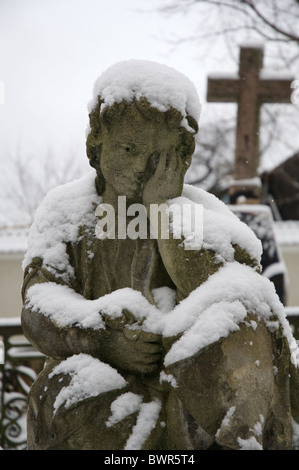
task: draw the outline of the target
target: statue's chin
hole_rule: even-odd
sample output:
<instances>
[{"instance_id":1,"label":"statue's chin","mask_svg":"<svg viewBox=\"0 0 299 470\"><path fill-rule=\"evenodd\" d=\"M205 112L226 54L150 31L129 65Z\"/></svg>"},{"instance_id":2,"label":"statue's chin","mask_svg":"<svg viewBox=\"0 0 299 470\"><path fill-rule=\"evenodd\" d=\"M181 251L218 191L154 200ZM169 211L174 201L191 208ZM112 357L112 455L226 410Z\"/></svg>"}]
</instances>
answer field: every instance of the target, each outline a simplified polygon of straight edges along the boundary
<instances>
[{"instance_id":1,"label":"statue's chin","mask_svg":"<svg viewBox=\"0 0 299 470\"><path fill-rule=\"evenodd\" d=\"M142 189L140 184L134 186L133 183L130 189L128 187L122 196L125 195L126 197L127 202L137 203L142 203L142 197L143 189Z\"/></svg>"},{"instance_id":2,"label":"statue's chin","mask_svg":"<svg viewBox=\"0 0 299 470\"><path fill-rule=\"evenodd\" d=\"M141 191L134 193L130 194L126 194L126 199L128 205L128 203L131 204L137 203L141 204L143 203L142 198L142 192Z\"/></svg>"}]
</instances>

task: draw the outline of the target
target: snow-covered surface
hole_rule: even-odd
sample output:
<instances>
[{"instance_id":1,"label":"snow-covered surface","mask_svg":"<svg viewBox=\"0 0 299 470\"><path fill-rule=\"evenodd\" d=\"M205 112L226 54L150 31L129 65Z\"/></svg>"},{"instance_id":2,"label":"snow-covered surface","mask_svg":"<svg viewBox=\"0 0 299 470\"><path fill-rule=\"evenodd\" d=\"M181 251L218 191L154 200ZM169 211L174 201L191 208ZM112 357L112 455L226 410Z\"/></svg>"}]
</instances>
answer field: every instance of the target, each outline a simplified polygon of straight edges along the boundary
<instances>
[{"instance_id":1,"label":"snow-covered surface","mask_svg":"<svg viewBox=\"0 0 299 470\"><path fill-rule=\"evenodd\" d=\"M60 374L72 376L69 384L62 387L55 400L54 404L53 415L55 415L59 408L63 406L68 409L73 405L86 399L98 396L101 394L112 390L124 388L128 383L124 379L113 367L83 353L69 357L56 366L49 375L49 380ZM136 422L128 439L125 446L125 450L139 450L152 431L155 427L161 410L161 401L156 398L150 402L143 402L143 396L130 392L125 392L116 398L111 405L111 414L105 424L109 428L133 413L138 413Z\"/></svg>"},{"instance_id":2,"label":"snow-covered surface","mask_svg":"<svg viewBox=\"0 0 299 470\"><path fill-rule=\"evenodd\" d=\"M0 320L0 328L3 327L20 326L21 326L21 318L19 317L1 317Z\"/></svg>"},{"instance_id":3,"label":"snow-covered surface","mask_svg":"<svg viewBox=\"0 0 299 470\"><path fill-rule=\"evenodd\" d=\"M0 230L0 253L6 254L9 253L20 253L22 254L26 252L28 248L28 238L30 230L29 228L18 228L13 227L9 228L4 228ZM299 221L293 220L289 220L285 221L274 221L274 231L278 245L299 246Z\"/></svg>"},{"instance_id":4,"label":"snow-covered surface","mask_svg":"<svg viewBox=\"0 0 299 470\"><path fill-rule=\"evenodd\" d=\"M165 366L191 356L206 346L219 339L227 336L233 331L237 331L249 312L255 314L265 322L269 329L276 330L279 324L271 320L274 311L283 326L285 335L291 344L293 340L289 325L285 318L285 312L275 292L274 286L268 279L261 276L248 267L237 263L228 263L193 292L170 312L160 319L160 325L164 325L162 330L164 337L173 336L180 332L184 332L180 339L175 342L165 357ZM145 321L143 327L153 327L150 319ZM250 325L253 329L255 324Z\"/></svg>"},{"instance_id":5,"label":"snow-covered surface","mask_svg":"<svg viewBox=\"0 0 299 470\"><path fill-rule=\"evenodd\" d=\"M195 203L203 205L203 248L214 250L217 254L220 261L228 261L230 262L234 260L234 249L231 244L237 244L246 250L252 258L260 262L262 251L262 245L253 232L246 224L241 222L237 216L231 212L227 206L215 196L201 189L191 185L185 185L182 194L183 202ZM196 244L196 239L192 249L200 249L201 245ZM182 198L171 199L170 203L177 201Z\"/></svg>"},{"instance_id":6,"label":"snow-covered surface","mask_svg":"<svg viewBox=\"0 0 299 470\"><path fill-rule=\"evenodd\" d=\"M246 318L249 312L256 315L272 331L278 330L280 323L293 351L292 357L296 360L298 347L285 316L285 311L277 295L273 284L250 267L235 262L232 244L236 243L247 250L252 257L259 261L261 256L261 244L252 231L223 203L214 196L193 186L185 185L182 197L167 202L203 204L203 241L193 240L192 249L206 248L214 250L219 262L224 263L222 267L178 305L174 305L175 292L165 286L153 292L156 305L151 305L141 293L130 288L120 289L95 300L87 300L67 286L51 282L33 285L27 292L27 306L51 318L60 326L76 326L82 328L104 329L105 323L101 314L120 318L124 309L130 310L137 321L126 328L156 333L165 338L181 335L173 344L164 359L164 366L168 366L192 356L208 345L238 330L244 321L249 328L257 329L257 323ZM94 183L95 173L91 172L88 176L51 191L37 212L36 219L31 229L28 251L24 261L24 267L36 256L41 257L46 268L57 275L64 270L66 283L74 275L67 256L65 242L77 241L78 228L82 223L92 235L97 222L94 208L102 201L96 192ZM61 362L53 371L51 377L59 373L72 375L71 383L62 389L55 402L54 413L61 405L70 406L76 402L109 390L121 388L127 384L124 378L110 366L88 356L80 354ZM106 424L113 425L122 413L138 412L136 424L126 444L126 449L139 449L156 424L160 411L161 404L158 400L148 403L142 403L138 397L126 394L111 406L111 415ZM253 435L251 439L240 443L241 448L259 448L257 440ZM161 381L167 381L175 387L175 380L166 373L160 376ZM120 413L120 404L125 406Z\"/></svg>"},{"instance_id":7,"label":"snow-covered surface","mask_svg":"<svg viewBox=\"0 0 299 470\"><path fill-rule=\"evenodd\" d=\"M133 60L122 61L111 66L97 79L94 85L93 97L88 106L90 112L97 104L97 99L99 94L104 101L101 110L108 106L112 106L116 102L125 101L129 103L133 101L134 98L138 99L145 97L149 102L151 106L163 112L172 107L181 113L183 118L182 125L188 128L188 124L186 120L186 115L191 115L197 122L200 114L200 103L196 89L192 82L183 74L168 66L158 63L149 61L132 59Z\"/></svg>"},{"instance_id":8,"label":"snow-covered surface","mask_svg":"<svg viewBox=\"0 0 299 470\"><path fill-rule=\"evenodd\" d=\"M259 75L260 79L265 80L272 80L270 81L286 80L291 82L293 81L295 77L288 72L277 70L262 68L264 69L260 70Z\"/></svg>"},{"instance_id":9,"label":"snow-covered surface","mask_svg":"<svg viewBox=\"0 0 299 470\"><path fill-rule=\"evenodd\" d=\"M111 414L106 423L106 427L110 427L116 424L128 416L140 410L143 399L143 396L130 392L126 392L121 395L115 399L112 403L110 408L111 410Z\"/></svg>"},{"instance_id":10,"label":"snow-covered surface","mask_svg":"<svg viewBox=\"0 0 299 470\"><path fill-rule=\"evenodd\" d=\"M213 72L209 72L208 77L208 78L213 79L219 80L221 79L226 80L224 79L237 80L235 81L239 80L239 76L238 72L224 72L226 73L214 71Z\"/></svg>"},{"instance_id":11,"label":"snow-covered surface","mask_svg":"<svg viewBox=\"0 0 299 470\"><path fill-rule=\"evenodd\" d=\"M56 194L56 188L48 194L43 203L43 210L38 210L32 229L25 227L13 227L0 229L0 253L6 254L11 253L26 253L23 264L23 268L31 262L32 257L42 254L45 258L45 265L47 258L51 259L51 251L56 243L62 249L63 255L62 260L65 259L64 246L60 245L62 238L66 241L73 241L77 236L76 228L81 216L87 213L91 226L95 220L92 203L98 204L101 200L94 189L93 180L95 175L91 172L76 188L73 181L68 188L63 186ZM274 221L273 226L276 239L279 245L290 246L299 246L299 221L293 220L286 221ZM197 203L205 205L204 209L205 221L214 197L200 188L195 188L194 196ZM53 239L48 247L49 241L44 239L41 235L45 229L45 221L40 221L48 209L52 218L47 221L48 228L52 225L52 230L47 233ZM246 245L246 249L253 249L252 254L257 255L257 243L247 230L246 242L248 238L252 238L250 246ZM216 204L210 209L214 210L218 205L218 211L222 210L226 218L229 212L224 210L225 205L216 198ZM193 192L193 186L185 185L184 197L188 197ZM240 209L250 211L255 208L250 205L240 205ZM85 196L81 194L80 198L73 193L80 190L84 188ZM237 236L241 247L243 238L240 232ZM221 225L221 221L216 219L214 224ZM206 224L204 223L207 238L209 236ZM28 242L29 235L34 241ZM268 212L269 208L265 206L265 211ZM172 202L176 202L175 198ZM212 220L208 223L212 224ZM243 226L242 230L246 230Z\"/></svg>"},{"instance_id":12,"label":"snow-covered surface","mask_svg":"<svg viewBox=\"0 0 299 470\"><path fill-rule=\"evenodd\" d=\"M156 313L156 308L148 302L144 296L138 291L128 288L120 289L94 300L87 300L82 295L75 293L72 289L67 286L57 284L53 282L32 285L28 291L26 305L34 311L41 311L45 316L49 317L61 327L73 326L76 325L82 328L92 328L96 330L105 328L104 322L98 312L116 318L122 316L123 309L128 309L135 315L136 320L141 320L146 313L151 314Z\"/></svg>"},{"instance_id":13,"label":"snow-covered surface","mask_svg":"<svg viewBox=\"0 0 299 470\"><path fill-rule=\"evenodd\" d=\"M91 397L116 389L120 389L126 386L126 380L113 368L109 365L102 362L97 359L85 354L79 354L68 358L55 367L49 375L50 379L59 374L67 374L72 376L71 381L69 385L62 388L54 403L54 415L62 404L67 408L71 407L74 404Z\"/></svg>"},{"instance_id":14,"label":"snow-covered surface","mask_svg":"<svg viewBox=\"0 0 299 470\"><path fill-rule=\"evenodd\" d=\"M252 428L248 429L253 435L246 439L239 438L238 436L237 441L240 447L240 450L263 450L262 445L258 442L257 438L258 438L262 435L262 431L264 422L264 418L262 414L260 414L259 419ZM229 428L231 420L236 410L236 406L232 406L227 412L221 423L220 427L217 431L215 437L221 441L221 432L224 431L225 433L225 428Z\"/></svg>"},{"instance_id":15,"label":"snow-covered surface","mask_svg":"<svg viewBox=\"0 0 299 470\"><path fill-rule=\"evenodd\" d=\"M165 371L162 370L160 374L160 383L162 384L164 382L168 382L173 388L177 388L178 386L177 382L175 378L172 374L166 374Z\"/></svg>"},{"instance_id":16,"label":"snow-covered surface","mask_svg":"<svg viewBox=\"0 0 299 470\"><path fill-rule=\"evenodd\" d=\"M238 442L240 446L240 450L263 450L263 449L262 445L258 442L255 436L251 436L251 437L247 439L243 439L239 437L238 438Z\"/></svg>"},{"instance_id":17,"label":"snow-covered surface","mask_svg":"<svg viewBox=\"0 0 299 470\"><path fill-rule=\"evenodd\" d=\"M44 284L35 284L30 289L30 293L28 297L28 305L33 312L38 311L42 311L44 315L50 318L62 327L70 326L75 324L82 328L86 328L90 327L94 329L100 329L105 328L102 318L99 314L99 306L97 301L90 301L75 292L67 286L49 282ZM105 312L105 298L98 299L104 301L102 307Z\"/></svg>"},{"instance_id":18,"label":"snow-covered surface","mask_svg":"<svg viewBox=\"0 0 299 470\"><path fill-rule=\"evenodd\" d=\"M70 242L76 242L78 235L78 228L81 224L87 227L95 227L96 219L94 208L103 200L98 196L95 185L95 172L90 172L87 176L61 186L49 191L47 195L37 211L34 222L31 227L28 245L28 249L23 262L23 269L29 264L35 256L43 258L44 266L51 271L58 275L57 270L64 272L63 278L67 280L74 274L69 262L67 253L65 243Z\"/></svg>"},{"instance_id":19,"label":"snow-covered surface","mask_svg":"<svg viewBox=\"0 0 299 470\"><path fill-rule=\"evenodd\" d=\"M96 191L95 184L95 173L93 171L83 178L59 187L49 192L36 214L35 220L31 228L28 249L23 264L24 269L34 257L42 257L44 267L67 280L74 275L72 268L69 263L65 245L66 242L73 242L77 240L78 227L83 224L87 229L94 230L96 224L95 207L103 201ZM236 242L242 248L246 249L251 256L259 261L261 256L262 250L261 244L247 225L241 222L219 199L203 190L190 185L185 185L182 196L168 201L170 206L175 203L203 204L203 247L207 249L215 250L219 257L219 261L232 261L234 257L234 250L231 244ZM202 245L202 240L199 236L199 240L195 238L193 247L189 245L189 249L200 249ZM57 274L61 271L65 274Z\"/></svg>"},{"instance_id":20,"label":"snow-covered surface","mask_svg":"<svg viewBox=\"0 0 299 470\"><path fill-rule=\"evenodd\" d=\"M142 403L140 407L140 411L138 416L137 421L127 442L125 446L124 450L139 450L152 431L155 427L161 410L161 401L157 398L152 401L148 403Z\"/></svg>"},{"instance_id":21,"label":"snow-covered surface","mask_svg":"<svg viewBox=\"0 0 299 470\"><path fill-rule=\"evenodd\" d=\"M228 207L214 196L200 189L185 184L182 197L171 200L169 204L180 201L203 204L203 239L198 246L196 240L192 249L206 248L214 250L219 262L223 262L224 266L178 305L174 307L174 294L171 289L157 290L153 293L157 301L157 306L150 304L141 293L129 288L121 289L95 300L88 300L76 293L69 287L53 283L35 284L28 290L27 305L34 310L38 310L62 326L76 325L82 328L106 328L99 312L115 317L121 317L123 309L129 309L136 318L136 324L130 327L139 328L139 324L144 320L142 328L168 337L184 332L183 336L173 346L165 358L165 364L169 364L190 356L198 352L201 348L239 328L239 324L244 320L248 311L260 315L271 328L276 326L271 323L271 316L274 312L285 327L285 335L290 338L291 334L286 323L284 310L278 299L272 283L247 266L234 262L234 251L232 244L236 243L248 251L251 256L259 261L262 251L261 243L247 225L241 222L237 216L230 211ZM78 227L83 224L90 230L94 230L97 220L94 213L96 205L102 200L96 193L94 181L95 173L91 172L88 176L50 191L37 213L36 219L31 229L29 248L24 261L24 267L36 256L42 257L45 268L59 276L64 276L66 283L74 274L68 260L65 242L73 242L77 240Z\"/></svg>"},{"instance_id":22,"label":"snow-covered surface","mask_svg":"<svg viewBox=\"0 0 299 470\"><path fill-rule=\"evenodd\" d=\"M264 320L269 329L274 330L278 329L279 325L278 321L272 321L273 312L277 316L283 326L285 335L291 345L293 338L289 325L286 320L284 308L278 298L273 284L266 278L261 276L247 266L234 262L228 263L194 291L184 300L167 312L160 310L145 299L141 293L129 288L120 289L95 300L87 300L77 294L72 295L71 289L66 286L61 286L54 283L37 284L28 289L27 305L35 310L40 310L44 315L49 316L61 326L68 326L77 325L83 328L92 328L97 329L105 327L99 312L116 317L120 317L123 309L129 309L134 315L137 322L129 327L156 333L166 337L171 337L183 332L180 339L175 342L165 357L165 365L180 361L197 353L204 347L238 329L240 324L245 320L248 312L255 314ZM171 296L169 291L163 290L166 297L166 304L171 305L169 300ZM74 311L74 318L70 315L62 316L63 311ZM59 311L57 312L57 296L59 300Z\"/></svg>"},{"instance_id":23,"label":"snow-covered surface","mask_svg":"<svg viewBox=\"0 0 299 470\"><path fill-rule=\"evenodd\" d=\"M262 184L261 181L260 177L252 177L254 178L238 179L231 179L229 182L229 187L234 186L239 186L243 185L246 186L250 186L261 187Z\"/></svg>"},{"instance_id":24,"label":"snow-covered surface","mask_svg":"<svg viewBox=\"0 0 299 470\"><path fill-rule=\"evenodd\" d=\"M220 426L215 435L216 439L217 438L220 436L220 432L226 427L229 427L230 425L231 418L232 418L236 410L236 406L232 406L226 413L222 421Z\"/></svg>"}]
</instances>

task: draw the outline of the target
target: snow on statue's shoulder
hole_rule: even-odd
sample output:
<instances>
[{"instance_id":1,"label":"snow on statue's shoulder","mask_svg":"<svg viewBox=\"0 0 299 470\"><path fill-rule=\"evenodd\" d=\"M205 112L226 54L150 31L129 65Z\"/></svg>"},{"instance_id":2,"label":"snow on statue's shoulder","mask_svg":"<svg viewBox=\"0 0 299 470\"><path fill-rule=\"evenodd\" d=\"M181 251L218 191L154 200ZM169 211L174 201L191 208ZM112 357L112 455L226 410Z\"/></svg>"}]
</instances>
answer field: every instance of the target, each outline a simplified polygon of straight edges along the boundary
<instances>
[{"instance_id":1,"label":"snow on statue's shoulder","mask_svg":"<svg viewBox=\"0 0 299 470\"><path fill-rule=\"evenodd\" d=\"M95 185L95 172L93 171L87 175L78 180L73 181L57 187L48 192L48 193L36 212L35 219L30 230L28 245L28 249L23 262L23 270L31 263L33 258L38 257L42 259L45 266L55 268L61 271L65 270L67 275L71 274L71 269L65 247L65 243L76 241L78 234L78 229L79 225L90 226L94 224L95 217L93 204L99 204L101 200L97 193Z\"/></svg>"},{"instance_id":2,"label":"snow on statue's shoulder","mask_svg":"<svg viewBox=\"0 0 299 470\"><path fill-rule=\"evenodd\" d=\"M255 260L260 263L262 252L262 246L260 241L249 227L244 223L221 201L215 196L200 188L185 184L183 191L182 196L168 201L169 207L174 203L183 204L189 202L202 205L203 209L203 243L199 238L199 242L195 241L185 242L185 245L189 244L188 249L199 249L203 248L215 251L219 258L219 261L230 262L234 261L234 255L235 251L233 245L238 245L243 249ZM192 234L190 231L190 239L192 239ZM175 227L171 228L175 233ZM186 239L188 234L184 232Z\"/></svg>"},{"instance_id":3,"label":"snow on statue's shoulder","mask_svg":"<svg viewBox=\"0 0 299 470\"><path fill-rule=\"evenodd\" d=\"M152 107L164 112L172 107L180 112L183 118L182 125L188 127L186 116L188 114L198 121L200 113L200 104L197 92L194 85L185 75L166 65L150 61L131 59L133 60L122 61L115 64L108 68L96 81L94 85L93 98L90 102L88 107L90 112L97 105L98 95L104 101L101 110L108 106L112 106L116 102L125 101L130 103L135 99L146 98Z\"/></svg>"}]
</instances>

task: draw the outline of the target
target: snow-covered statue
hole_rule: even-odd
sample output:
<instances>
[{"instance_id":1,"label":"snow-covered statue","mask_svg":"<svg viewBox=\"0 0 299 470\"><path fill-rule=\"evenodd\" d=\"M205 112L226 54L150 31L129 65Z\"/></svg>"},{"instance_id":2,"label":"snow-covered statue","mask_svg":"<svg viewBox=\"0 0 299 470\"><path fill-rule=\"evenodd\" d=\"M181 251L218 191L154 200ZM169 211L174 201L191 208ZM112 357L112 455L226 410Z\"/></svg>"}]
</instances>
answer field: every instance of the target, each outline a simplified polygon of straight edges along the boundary
<instances>
[{"instance_id":1,"label":"snow-covered statue","mask_svg":"<svg viewBox=\"0 0 299 470\"><path fill-rule=\"evenodd\" d=\"M24 265L22 326L25 334L32 344L47 356L45 366L30 390L28 409L28 449L290 449L295 439L299 418L296 356L297 346L272 283L260 275L261 245L251 230L215 197L200 189L184 184L184 175L190 165L200 108L195 88L186 77L166 66L149 62L132 60L113 65L96 81L89 111L90 123L87 140L87 153L93 170L87 176L50 191L36 213ZM160 220L153 217L157 208Z\"/></svg>"}]
</instances>

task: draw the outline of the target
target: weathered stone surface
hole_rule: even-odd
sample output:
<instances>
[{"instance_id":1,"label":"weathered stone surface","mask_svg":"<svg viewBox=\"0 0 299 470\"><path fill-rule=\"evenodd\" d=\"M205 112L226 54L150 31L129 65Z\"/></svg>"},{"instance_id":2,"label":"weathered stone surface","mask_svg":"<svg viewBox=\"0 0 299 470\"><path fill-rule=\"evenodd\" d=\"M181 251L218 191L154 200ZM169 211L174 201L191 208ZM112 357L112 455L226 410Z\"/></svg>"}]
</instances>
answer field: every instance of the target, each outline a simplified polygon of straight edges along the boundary
<instances>
[{"instance_id":1,"label":"weathered stone surface","mask_svg":"<svg viewBox=\"0 0 299 470\"><path fill-rule=\"evenodd\" d=\"M216 436L215 442L218 446L231 449L239 449L242 441L254 438L265 449L290 449L292 445L291 420L291 408L290 401L285 392L288 388L289 354L288 344L278 345L264 325L260 323L256 317L249 315L247 321L258 321L258 326L255 331L251 326L240 325L240 330L206 348L189 360L169 367L169 371L176 379L178 387L171 392L176 397L176 401L187 410L194 423L198 423L207 432L210 437ZM260 434L254 431L255 427L260 422ZM277 375L273 374L273 367L277 367ZM224 420L230 409L232 414ZM191 440L193 432L189 432Z\"/></svg>"},{"instance_id":2,"label":"weathered stone surface","mask_svg":"<svg viewBox=\"0 0 299 470\"><path fill-rule=\"evenodd\" d=\"M22 320L24 332L33 345L51 358L30 391L28 419L28 449L218 449L222 448L239 449L249 442L266 449L289 449L292 444L291 416L298 420L297 395L289 385L298 383L297 371L290 362L289 346L280 328L271 332L261 316L247 312L247 318L232 332L216 340L192 356L164 366L164 357L184 332L169 336L142 328L144 318L136 317L136 306L128 305L118 314L106 310L98 312L102 322L82 326L82 316L78 316L78 305L85 309L98 299L122 289L132 289L141 293L150 308L156 302L153 292L158 288L168 288L174 290L176 303L188 299L190 294L221 269L226 260L211 248L203 247L199 250L185 250L181 239L152 239L148 236L143 239L99 239L95 232L96 219L89 216L67 231L62 210L56 214L63 228L63 243L56 245L64 248L52 263L47 249L55 250L45 244L44 253L33 256L26 268L23 289L24 306ZM118 212L117 197L126 195L128 204L143 203L146 208L180 196L183 188L183 179L194 149L194 136L198 125L189 116L189 130L181 126L182 115L172 107L162 112L150 106L146 99L136 99L130 103L122 102L100 110L102 101L100 96L98 104L90 114L91 130L87 139L87 152L91 165L96 169L95 200L111 204ZM43 297L38 305L30 303L31 288L46 286L50 283L62 289L54 300L58 302L53 312L46 307L54 299ZM259 270L259 262L238 244L228 241L234 257L228 261L251 266L253 270ZM61 322L65 313L59 301L62 292L74 299L74 322ZM39 221L38 229L43 237L52 232L53 214L49 224L47 212ZM79 368L82 358L96 360L88 371ZM114 378L102 389L105 377L100 375L103 366ZM82 386L85 391L77 397L77 386ZM74 400L68 404L66 397L68 391ZM73 358L72 368L62 369ZM92 389L87 386L100 377ZM76 220L76 214L71 214L69 219ZM220 217L216 210L212 218ZM65 254L68 264L64 266Z\"/></svg>"}]
</instances>

